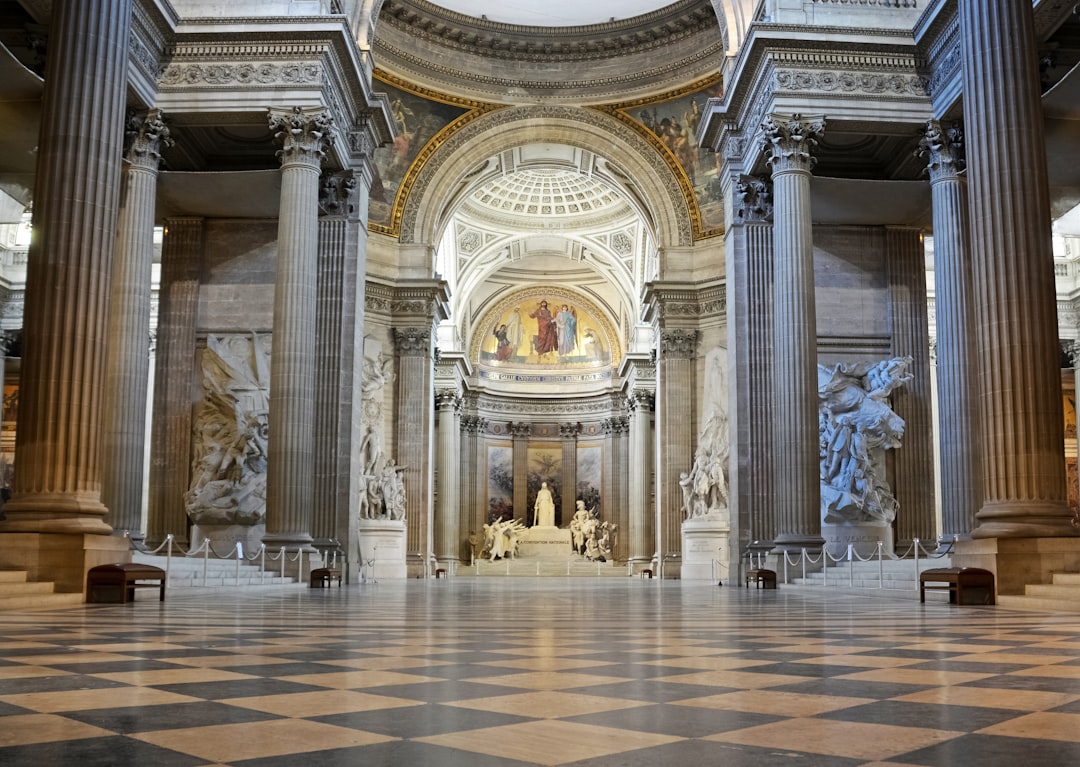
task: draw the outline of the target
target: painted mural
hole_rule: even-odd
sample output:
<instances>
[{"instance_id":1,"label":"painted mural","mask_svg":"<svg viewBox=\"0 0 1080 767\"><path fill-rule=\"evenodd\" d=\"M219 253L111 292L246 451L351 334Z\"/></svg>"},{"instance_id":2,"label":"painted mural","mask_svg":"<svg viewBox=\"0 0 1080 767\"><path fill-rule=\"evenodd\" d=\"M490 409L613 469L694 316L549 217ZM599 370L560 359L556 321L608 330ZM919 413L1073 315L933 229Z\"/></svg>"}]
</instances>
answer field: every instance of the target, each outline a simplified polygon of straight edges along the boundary
<instances>
[{"instance_id":1,"label":"painted mural","mask_svg":"<svg viewBox=\"0 0 1080 767\"><path fill-rule=\"evenodd\" d=\"M427 145L435 142L441 133L453 131L452 124L471 111L471 107L453 104L405 90L393 83L385 73L375 73L379 89L387 93L390 99L397 136L391 146L377 148L374 153L375 166L374 177L369 197L369 227L388 230L394 225L395 203L411 166Z\"/></svg>"},{"instance_id":2,"label":"painted mural","mask_svg":"<svg viewBox=\"0 0 1080 767\"><path fill-rule=\"evenodd\" d=\"M692 91L650 102L638 102L616 105L616 109L661 145L682 170L693 193L692 208L696 205L699 216L697 236L712 236L722 233L724 222L721 182L719 176L720 156L697 145L696 133L708 99L722 96L722 83L718 79L698 84Z\"/></svg>"},{"instance_id":3,"label":"painted mural","mask_svg":"<svg viewBox=\"0 0 1080 767\"><path fill-rule=\"evenodd\" d=\"M602 512L601 498L602 464L602 446L593 446L579 445L577 451L577 477L576 500L582 500L590 511L595 509L597 513Z\"/></svg>"},{"instance_id":4,"label":"painted mural","mask_svg":"<svg viewBox=\"0 0 1080 767\"><path fill-rule=\"evenodd\" d=\"M513 445L489 445L487 452L487 505L486 524L496 521L513 519L514 515L513 502L514 489L513 466Z\"/></svg>"},{"instance_id":5,"label":"painted mural","mask_svg":"<svg viewBox=\"0 0 1080 767\"><path fill-rule=\"evenodd\" d=\"M529 526L533 524L532 510L534 506L537 493L545 481L552 495L555 506L555 524L560 527L563 523L561 515L562 494L563 490L561 480L562 466L561 445L555 444L548 446L540 446L530 445L527 451L527 495L529 516L526 521Z\"/></svg>"}]
</instances>

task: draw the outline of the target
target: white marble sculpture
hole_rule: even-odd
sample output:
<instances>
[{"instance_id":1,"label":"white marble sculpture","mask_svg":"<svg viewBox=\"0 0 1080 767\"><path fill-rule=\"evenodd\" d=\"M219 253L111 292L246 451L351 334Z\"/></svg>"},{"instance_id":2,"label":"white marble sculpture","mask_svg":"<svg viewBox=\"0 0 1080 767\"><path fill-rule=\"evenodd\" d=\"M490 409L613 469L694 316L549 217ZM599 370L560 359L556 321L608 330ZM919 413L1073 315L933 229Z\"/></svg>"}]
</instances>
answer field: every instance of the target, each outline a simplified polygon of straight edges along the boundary
<instances>
[{"instance_id":1,"label":"white marble sculpture","mask_svg":"<svg viewBox=\"0 0 1080 767\"><path fill-rule=\"evenodd\" d=\"M911 357L898 357L875 363L852 363L818 368L820 407L819 411L821 496L822 521L829 524L860 523L889 523L895 518L897 502L886 479L885 450L899 448L904 431L904 421L890 408L889 395L910 379Z\"/></svg>"},{"instance_id":2,"label":"white marble sculpture","mask_svg":"<svg viewBox=\"0 0 1080 767\"><path fill-rule=\"evenodd\" d=\"M270 335L245 334L208 336L206 348L202 356L202 381L203 397L196 407L193 427L194 445L191 483L185 497L185 508L193 523L203 525L254 525L262 523L265 517L269 393L269 371Z\"/></svg>"},{"instance_id":3,"label":"white marble sculpture","mask_svg":"<svg viewBox=\"0 0 1080 767\"><path fill-rule=\"evenodd\" d=\"M485 538L485 550L488 554L490 560L514 558L516 554L519 538L527 528L518 520L513 519L509 520L497 520L483 526Z\"/></svg>"},{"instance_id":4,"label":"white marble sculpture","mask_svg":"<svg viewBox=\"0 0 1080 767\"><path fill-rule=\"evenodd\" d=\"M718 515L728 508L728 466L730 450L727 411L727 353L721 348L707 354L704 414L704 423L695 453L694 462L690 472L681 472L679 481L683 492L683 509L688 520Z\"/></svg>"},{"instance_id":5,"label":"white marble sculpture","mask_svg":"<svg viewBox=\"0 0 1080 767\"><path fill-rule=\"evenodd\" d=\"M554 500L546 482L542 482L541 487L538 491L534 505L534 526L539 527L555 527L555 511Z\"/></svg>"}]
</instances>

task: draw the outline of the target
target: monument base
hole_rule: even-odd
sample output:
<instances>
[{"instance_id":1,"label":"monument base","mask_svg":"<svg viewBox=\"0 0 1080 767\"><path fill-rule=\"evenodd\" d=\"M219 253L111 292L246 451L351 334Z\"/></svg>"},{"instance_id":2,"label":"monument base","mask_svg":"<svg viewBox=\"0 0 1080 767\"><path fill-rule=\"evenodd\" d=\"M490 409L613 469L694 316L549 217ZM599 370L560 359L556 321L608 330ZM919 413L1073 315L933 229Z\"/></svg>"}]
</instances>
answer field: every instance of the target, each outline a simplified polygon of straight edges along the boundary
<instances>
[{"instance_id":1,"label":"monument base","mask_svg":"<svg viewBox=\"0 0 1080 767\"><path fill-rule=\"evenodd\" d=\"M846 558L849 544L853 546L854 552L864 559L878 556L878 542L882 543L885 556L890 558L893 554L893 533L891 525L884 523L854 523L834 524L822 523L821 533L825 541L826 550L834 560L839 557ZM809 552L812 556L815 552Z\"/></svg>"},{"instance_id":2,"label":"monument base","mask_svg":"<svg viewBox=\"0 0 1080 767\"><path fill-rule=\"evenodd\" d=\"M729 570L729 538L730 530L728 522L718 515L710 515L687 520L683 523L681 534L682 553L680 578L684 580L709 580L722 582L730 579Z\"/></svg>"},{"instance_id":3,"label":"monument base","mask_svg":"<svg viewBox=\"0 0 1080 767\"><path fill-rule=\"evenodd\" d=\"M0 569L25 570L29 581L48 581L53 583L57 592L84 592L86 572L96 565L131 562L131 555L128 540L118 536L70 533L5 533L0 536Z\"/></svg>"},{"instance_id":4,"label":"monument base","mask_svg":"<svg viewBox=\"0 0 1080 767\"><path fill-rule=\"evenodd\" d=\"M515 559L565 560L573 554L572 543L572 535L570 530L553 527L534 527L528 529L519 536Z\"/></svg>"},{"instance_id":5,"label":"monument base","mask_svg":"<svg viewBox=\"0 0 1080 767\"><path fill-rule=\"evenodd\" d=\"M406 529L404 520L376 519L360 519L358 526L358 533L361 559L360 568L360 581L375 579L404 579L408 577L405 553L406 545Z\"/></svg>"},{"instance_id":6,"label":"monument base","mask_svg":"<svg viewBox=\"0 0 1080 767\"><path fill-rule=\"evenodd\" d=\"M237 543L241 544L245 556L249 556L254 552L259 550L266 532L264 524L250 525L196 524L191 527L191 546L193 550L198 548L208 539L213 552L219 556L229 558L234 551Z\"/></svg>"},{"instance_id":7,"label":"monument base","mask_svg":"<svg viewBox=\"0 0 1080 767\"><path fill-rule=\"evenodd\" d=\"M1027 584L1049 584L1053 573L1080 571L1080 537L1056 538L989 538L957 541L951 560L952 567L976 567L994 572L997 593L1005 595L1023 595Z\"/></svg>"}]
</instances>

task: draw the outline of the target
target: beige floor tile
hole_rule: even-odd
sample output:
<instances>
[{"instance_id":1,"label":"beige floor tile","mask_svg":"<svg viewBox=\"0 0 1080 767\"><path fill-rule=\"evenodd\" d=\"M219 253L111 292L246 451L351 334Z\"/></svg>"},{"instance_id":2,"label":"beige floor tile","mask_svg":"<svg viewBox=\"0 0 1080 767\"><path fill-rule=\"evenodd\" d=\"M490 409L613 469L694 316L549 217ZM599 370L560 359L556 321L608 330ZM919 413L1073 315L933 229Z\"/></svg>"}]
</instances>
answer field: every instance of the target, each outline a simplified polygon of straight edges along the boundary
<instances>
[{"instance_id":1,"label":"beige floor tile","mask_svg":"<svg viewBox=\"0 0 1080 767\"><path fill-rule=\"evenodd\" d=\"M334 714L385 709L396 709L421 705L418 701L370 694L349 690L331 689L315 692L272 695L225 699L220 702L230 705L294 718L309 718ZM403 716L408 716L408 712L403 712Z\"/></svg>"},{"instance_id":2,"label":"beige floor tile","mask_svg":"<svg viewBox=\"0 0 1080 767\"><path fill-rule=\"evenodd\" d=\"M1080 714L1057 713L1044 711L1030 714L1006 721L978 731L981 734L986 734L1022 738L1044 739L1080 743Z\"/></svg>"},{"instance_id":3,"label":"beige floor tile","mask_svg":"<svg viewBox=\"0 0 1080 767\"><path fill-rule=\"evenodd\" d=\"M1070 655L1027 654L1020 652L992 652L988 653L963 655L950 658L950 662L981 662L1001 664L1047 665L1072 660L1076 656Z\"/></svg>"},{"instance_id":4,"label":"beige floor tile","mask_svg":"<svg viewBox=\"0 0 1080 767\"><path fill-rule=\"evenodd\" d=\"M65 664L78 664L107 663L138 660L137 656L112 653L83 652L85 653L73 653L47 654L27 656L20 656L18 661L31 665L51 666Z\"/></svg>"},{"instance_id":5,"label":"beige floor tile","mask_svg":"<svg viewBox=\"0 0 1080 767\"><path fill-rule=\"evenodd\" d=\"M470 682L541 690L558 690L589 686L622 682L627 680L622 677L566 672L533 672L527 673L471 678Z\"/></svg>"},{"instance_id":6,"label":"beige floor tile","mask_svg":"<svg viewBox=\"0 0 1080 767\"><path fill-rule=\"evenodd\" d=\"M297 683L339 689L350 689L367 688L391 685L400 685L444 680L439 678L377 670L369 671L351 671L333 672L280 677L284 680Z\"/></svg>"},{"instance_id":7,"label":"beige floor tile","mask_svg":"<svg viewBox=\"0 0 1080 767\"><path fill-rule=\"evenodd\" d=\"M679 741L675 737L553 720L546 720L419 738L419 741L505 758L545 765L553 765L614 754Z\"/></svg>"},{"instance_id":8,"label":"beige floor tile","mask_svg":"<svg viewBox=\"0 0 1080 767\"><path fill-rule=\"evenodd\" d=\"M1064 705L1080 699L1080 691L1076 694L1052 692L970 687L941 687L897 697L892 700L922 703L1009 709L1024 711L1040 711Z\"/></svg>"},{"instance_id":9,"label":"beige floor tile","mask_svg":"<svg viewBox=\"0 0 1080 767\"><path fill-rule=\"evenodd\" d=\"M648 705L643 702L600 696L550 691L535 692L458 701L446 704L464 708L538 718L565 718L587 714L626 709Z\"/></svg>"},{"instance_id":10,"label":"beige floor tile","mask_svg":"<svg viewBox=\"0 0 1080 767\"><path fill-rule=\"evenodd\" d=\"M251 675L242 674L220 669L195 667L189 668L146 670L124 672L93 674L95 677L137 686L158 686L168 684L194 683L241 680L259 678Z\"/></svg>"},{"instance_id":11,"label":"beige floor tile","mask_svg":"<svg viewBox=\"0 0 1080 767\"><path fill-rule=\"evenodd\" d=\"M931 729L816 719L792 719L784 721L708 736L706 740L813 753L857 759L879 760L958 737L965 733Z\"/></svg>"},{"instance_id":12,"label":"beige floor tile","mask_svg":"<svg viewBox=\"0 0 1080 767\"><path fill-rule=\"evenodd\" d=\"M293 754L305 754L302 764L318 764L318 751L384 742L395 739L383 735L304 720L285 719L243 724L234 724L148 732L130 736L139 740L215 762L228 763L241 760Z\"/></svg>"},{"instance_id":13,"label":"beige floor tile","mask_svg":"<svg viewBox=\"0 0 1080 767\"><path fill-rule=\"evenodd\" d=\"M792 717L814 716L819 714L874 702L874 699L851 697L817 695L761 690L736 692L677 701L678 705L715 709L768 714Z\"/></svg>"},{"instance_id":14,"label":"beige floor tile","mask_svg":"<svg viewBox=\"0 0 1080 767\"><path fill-rule=\"evenodd\" d=\"M202 699L144 687L116 687L111 688L30 693L10 695L0 695L1 701L42 713L51 713L125 707L159 705L164 704L194 702Z\"/></svg>"},{"instance_id":15,"label":"beige floor tile","mask_svg":"<svg viewBox=\"0 0 1080 767\"><path fill-rule=\"evenodd\" d=\"M0 666L0 680L7 679L28 678L54 676L66 676L72 672L63 671L42 666L24 665L14 665L12 666ZM0 693L2 693L2 688L0 688Z\"/></svg>"},{"instance_id":16,"label":"beige floor tile","mask_svg":"<svg viewBox=\"0 0 1080 767\"><path fill-rule=\"evenodd\" d=\"M1069 679L1076 679L1080 680L1080 666L1068 666L1067 665L1051 665L1039 666L1011 672L1007 675L1024 676L1030 676Z\"/></svg>"},{"instance_id":17,"label":"beige floor tile","mask_svg":"<svg viewBox=\"0 0 1080 767\"><path fill-rule=\"evenodd\" d=\"M26 714L8 716L0 720L0 747L4 747L108 736L113 735L113 732L59 716L50 714Z\"/></svg>"},{"instance_id":18,"label":"beige floor tile","mask_svg":"<svg viewBox=\"0 0 1080 767\"><path fill-rule=\"evenodd\" d=\"M836 679L889 683L932 685L946 686L959 685L993 676L995 674L969 672L900 668L885 668L840 675Z\"/></svg>"}]
</instances>

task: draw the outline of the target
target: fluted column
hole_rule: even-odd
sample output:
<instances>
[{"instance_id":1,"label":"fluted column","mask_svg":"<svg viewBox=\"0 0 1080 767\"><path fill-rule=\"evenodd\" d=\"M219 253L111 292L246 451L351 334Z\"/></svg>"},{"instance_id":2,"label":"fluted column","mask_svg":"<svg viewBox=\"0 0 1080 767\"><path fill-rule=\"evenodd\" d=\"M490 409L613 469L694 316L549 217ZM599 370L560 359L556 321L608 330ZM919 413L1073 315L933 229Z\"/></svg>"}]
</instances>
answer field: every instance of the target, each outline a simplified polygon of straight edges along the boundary
<instances>
[{"instance_id":1,"label":"fluted column","mask_svg":"<svg viewBox=\"0 0 1080 767\"><path fill-rule=\"evenodd\" d=\"M773 179L774 279L774 357L783 371L773 377L773 497L777 515L775 546L778 551L797 551L803 547L814 548L822 546L820 510L816 313L810 187L811 170L815 162L811 152L824 127L824 118L805 118L797 114L790 119L768 116L762 126Z\"/></svg>"},{"instance_id":2,"label":"fluted column","mask_svg":"<svg viewBox=\"0 0 1080 767\"><path fill-rule=\"evenodd\" d=\"M461 475L458 471L461 451L461 430L460 421L461 395L456 389L443 389L435 393L436 429L438 437L436 458L437 492L435 507L435 556L443 567L449 560L459 560L461 535L458 506L461 490Z\"/></svg>"},{"instance_id":3,"label":"fluted column","mask_svg":"<svg viewBox=\"0 0 1080 767\"><path fill-rule=\"evenodd\" d=\"M1075 535L1066 499L1060 364L1050 226L1051 220L1037 51L1032 5L1008 0L962 1L957 5L960 18L965 125L967 133L974 293L982 433L983 497L974 538L1046 537Z\"/></svg>"},{"instance_id":4,"label":"fluted column","mask_svg":"<svg viewBox=\"0 0 1080 767\"><path fill-rule=\"evenodd\" d=\"M433 552L432 497L431 475L433 452L434 392L432 330L430 326L392 328L398 364L397 382L398 386L395 419L396 424L397 462L402 467L406 494L407 555L410 559L410 575L426 575L428 563Z\"/></svg>"},{"instance_id":5,"label":"fluted column","mask_svg":"<svg viewBox=\"0 0 1080 767\"><path fill-rule=\"evenodd\" d=\"M479 534L485 521L482 498L482 494L478 495L479 488L477 478L482 472L481 467L485 465L484 461L480 460L478 435L481 419L475 415L464 414L460 419L461 435L461 448L456 468L460 473L459 494L459 520L465 537L474 533Z\"/></svg>"},{"instance_id":6,"label":"fluted column","mask_svg":"<svg viewBox=\"0 0 1080 767\"><path fill-rule=\"evenodd\" d=\"M920 152L928 161L933 210L938 416L942 529L943 540L968 539L975 525L975 512L981 507L982 487L982 465L977 447L981 428L977 408L973 293L966 177L959 175L964 166L963 136L959 126L944 128L931 120L920 143Z\"/></svg>"},{"instance_id":7,"label":"fluted column","mask_svg":"<svg viewBox=\"0 0 1080 767\"><path fill-rule=\"evenodd\" d=\"M652 495L652 478L654 469L653 454L653 418L655 395L650 391L638 389L631 392L627 399L630 411L629 436L629 529L623 532L630 538L629 543L631 561L639 565L647 565L658 550L655 529L655 506Z\"/></svg>"},{"instance_id":8,"label":"fluted column","mask_svg":"<svg viewBox=\"0 0 1080 767\"><path fill-rule=\"evenodd\" d=\"M579 430L579 423L561 423L560 428L562 467L561 488L561 518L556 519L556 525L567 524L572 518L576 508L577 492L577 438Z\"/></svg>"},{"instance_id":9,"label":"fluted column","mask_svg":"<svg viewBox=\"0 0 1080 767\"><path fill-rule=\"evenodd\" d=\"M106 381L103 410L103 468L102 501L109 510L107 521L116 533L126 532L135 538L142 538L142 508L146 430L146 404L149 376L149 345L155 202L160 150L172 143L159 109L129 118L127 133L129 144L123 176L123 193L119 211L114 259L108 344L106 354Z\"/></svg>"},{"instance_id":10,"label":"fluted column","mask_svg":"<svg viewBox=\"0 0 1080 767\"><path fill-rule=\"evenodd\" d=\"M613 513L609 511L607 519L617 525L613 554L617 561L627 560L629 556L629 537L631 526L631 516L627 488L630 464L629 457L628 440L630 421L625 414L611 419L612 427L612 449L613 457L611 471L612 476L613 500L608 509L614 509Z\"/></svg>"},{"instance_id":11,"label":"fluted column","mask_svg":"<svg viewBox=\"0 0 1080 767\"><path fill-rule=\"evenodd\" d=\"M109 534L112 530L104 520L107 510L101 500L101 425L109 299L119 194L132 0L59 0L53 6L34 189L34 236L28 261L14 495L5 508L7 518L0 530L14 532Z\"/></svg>"},{"instance_id":12,"label":"fluted column","mask_svg":"<svg viewBox=\"0 0 1080 767\"><path fill-rule=\"evenodd\" d=\"M776 364L773 354L773 257L774 252L772 186L769 180L743 175L735 186L735 220L730 227L732 274L727 283L734 332L729 335L735 366L735 398L741 406L732 410L729 420L734 426L735 453L741 459L732 463L733 480L732 487L738 512L739 556L743 547L771 549L778 522L772 498L773 374Z\"/></svg>"},{"instance_id":13,"label":"fluted column","mask_svg":"<svg viewBox=\"0 0 1080 767\"><path fill-rule=\"evenodd\" d=\"M514 517L530 523L534 514L528 503L528 462L527 453L531 429L531 425L527 423L510 423L510 429L513 439Z\"/></svg>"},{"instance_id":14,"label":"fluted column","mask_svg":"<svg viewBox=\"0 0 1080 767\"><path fill-rule=\"evenodd\" d=\"M311 548L312 497L314 461L313 449L318 248L319 176L325 146L331 135L331 118L323 108L295 108L291 110L269 110L269 124L281 144L281 182L271 368L267 489L266 533L263 540L270 547L284 546L291 550Z\"/></svg>"},{"instance_id":15,"label":"fluted column","mask_svg":"<svg viewBox=\"0 0 1080 767\"><path fill-rule=\"evenodd\" d=\"M167 220L163 238L154 383L147 538L148 544L156 546L170 533L185 546L188 541L188 526L184 498L189 486L192 422L192 360L195 349L204 236L204 220L197 218L173 218Z\"/></svg>"},{"instance_id":16,"label":"fluted column","mask_svg":"<svg viewBox=\"0 0 1080 767\"><path fill-rule=\"evenodd\" d=\"M676 328L660 331L657 365L657 409L659 436L656 448L657 486L658 503L657 534L658 550L662 557L681 552L681 526L683 519L682 489L679 483L680 474L689 470L693 463L694 439L694 407L698 397L694 382L694 371L699 331Z\"/></svg>"},{"instance_id":17,"label":"fluted column","mask_svg":"<svg viewBox=\"0 0 1080 767\"><path fill-rule=\"evenodd\" d=\"M933 430L932 426L928 322L926 288L925 252L920 231L912 228L888 227L886 231L886 256L889 285L889 318L892 356L911 357L910 380L892 394L892 408L905 422L901 449L893 453L894 494L899 504L896 520L896 549L901 552L906 551L915 537L923 541L933 541L936 530L934 484Z\"/></svg>"}]
</instances>

